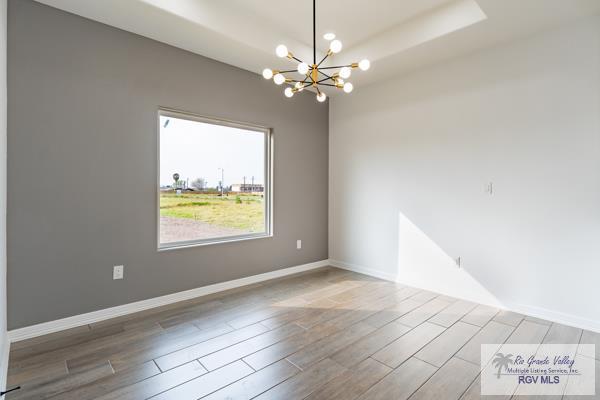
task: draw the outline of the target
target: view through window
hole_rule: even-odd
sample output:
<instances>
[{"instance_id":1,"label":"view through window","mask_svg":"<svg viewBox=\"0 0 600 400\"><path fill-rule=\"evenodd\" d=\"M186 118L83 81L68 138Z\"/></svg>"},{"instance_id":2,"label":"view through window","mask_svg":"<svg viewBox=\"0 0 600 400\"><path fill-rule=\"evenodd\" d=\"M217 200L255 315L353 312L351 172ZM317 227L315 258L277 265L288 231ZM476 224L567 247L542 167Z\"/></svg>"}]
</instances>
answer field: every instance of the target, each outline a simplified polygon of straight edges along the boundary
<instances>
[{"instance_id":1,"label":"view through window","mask_svg":"<svg viewBox=\"0 0 600 400\"><path fill-rule=\"evenodd\" d=\"M165 247L263 236L269 233L269 131L265 129L201 118L162 110L159 114L160 142L159 211L159 247Z\"/></svg>"}]
</instances>

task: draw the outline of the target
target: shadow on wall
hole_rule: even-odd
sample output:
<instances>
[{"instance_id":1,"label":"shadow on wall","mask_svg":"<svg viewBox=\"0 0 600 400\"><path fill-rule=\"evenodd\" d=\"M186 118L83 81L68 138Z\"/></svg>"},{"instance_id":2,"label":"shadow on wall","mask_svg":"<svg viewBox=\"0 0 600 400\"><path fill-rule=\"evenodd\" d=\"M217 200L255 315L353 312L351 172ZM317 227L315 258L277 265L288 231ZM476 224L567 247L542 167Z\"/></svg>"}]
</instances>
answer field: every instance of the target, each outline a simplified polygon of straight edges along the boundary
<instances>
[{"instance_id":1,"label":"shadow on wall","mask_svg":"<svg viewBox=\"0 0 600 400\"><path fill-rule=\"evenodd\" d=\"M398 221L398 257L396 281L414 287L421 288L464 299L496 307L505 308L495 295L471 275L469 271L460 265L400 211Z\"/></svg>"}]
</instances>

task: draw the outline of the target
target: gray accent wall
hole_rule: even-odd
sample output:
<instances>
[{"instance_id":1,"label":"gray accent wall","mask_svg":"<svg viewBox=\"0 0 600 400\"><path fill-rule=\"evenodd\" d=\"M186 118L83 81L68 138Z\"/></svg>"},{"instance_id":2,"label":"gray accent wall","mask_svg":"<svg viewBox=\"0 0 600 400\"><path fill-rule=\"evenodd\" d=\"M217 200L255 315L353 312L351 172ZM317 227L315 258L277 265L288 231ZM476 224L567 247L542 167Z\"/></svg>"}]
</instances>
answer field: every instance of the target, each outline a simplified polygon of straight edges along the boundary
<instances>
[{"instance_id":1,"label":"gray accent wall","mask_svg":"<svg viewBox=\"0 0 600 400\"><path fill-rule=\"evenodd\" d=\"M0 348L1 354L5 354L6 346L9 346L6 325L7 302L6 289L6 206L7 166L6 159L7 151L6 147L7 137L7 125L6 127L7 113L6 61L7 29L7 0L0 0ZM4 389L6 382L6 373L0 376L0 388ZM3 364L0 368L4 368Z\"/></svg>"},{"instance_id":2,"label":"gray accent wall","mask_svg":"<svg viewBox=\"0 0 600 400\"><path fill-rule=\"evenodd\" d=\"M309 92L286 100L280 88L254 74L195 54L27 0L9 0L8 21L8 328L12 329L230 280L328 258L328 104L318 104ZM274 237L160 252L156 249L157 109L167 107L210 116L272 127L274 138ZM125 280L112 281L112 266L125 264ZM296 250L296 238L304 241L302 250Z\"/></svg>"}]
</instances>

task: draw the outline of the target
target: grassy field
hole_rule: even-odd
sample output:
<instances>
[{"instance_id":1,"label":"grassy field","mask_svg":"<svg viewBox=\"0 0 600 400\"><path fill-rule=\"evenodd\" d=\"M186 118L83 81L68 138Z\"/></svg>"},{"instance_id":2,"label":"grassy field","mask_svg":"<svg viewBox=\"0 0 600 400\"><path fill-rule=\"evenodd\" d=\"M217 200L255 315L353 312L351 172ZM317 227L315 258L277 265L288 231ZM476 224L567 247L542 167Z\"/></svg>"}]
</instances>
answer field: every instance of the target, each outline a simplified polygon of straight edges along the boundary
<instances>
[{"instance_id":1,"label":"grassy field","mask_svg":"<svg viewBox=\"0 0 600 400\"><path fill-rule=\"evenodd\" d=\"M221 197L217 195L186 193L179 195L172 193L160 193L160 215L164 216L196 220L217 226L240 229L249 232L264 232L264 199L259 195L232 195Z\"/></svg>"}]
</instances>

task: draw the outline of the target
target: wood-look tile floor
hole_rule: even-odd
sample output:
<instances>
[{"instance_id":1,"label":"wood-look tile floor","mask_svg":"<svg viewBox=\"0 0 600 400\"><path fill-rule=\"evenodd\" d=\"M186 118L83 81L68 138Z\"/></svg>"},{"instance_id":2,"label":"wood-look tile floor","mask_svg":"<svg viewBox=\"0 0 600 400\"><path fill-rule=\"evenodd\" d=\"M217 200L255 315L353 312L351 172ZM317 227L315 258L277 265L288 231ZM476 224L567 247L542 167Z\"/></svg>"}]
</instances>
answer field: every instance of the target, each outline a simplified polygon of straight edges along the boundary
<instances>
[{"instance_id":1,"label":"wood-look tile floor","mask_svg":"<svg viewBox=\"0 0 600 400\"><path fill-rule=\"evenodd\" d=\"M600 335L389 282L334 268L322 269L115 319L13 344L11 348L8 386L21 385L22 389L9 395L8 399L121 399L189 400L196 399L312 399L372 400L403 399L479 399L480 344L485 343L594 343L598 353L582 355L595 358L599 372Z\"/></svg>"}]
</instances>

